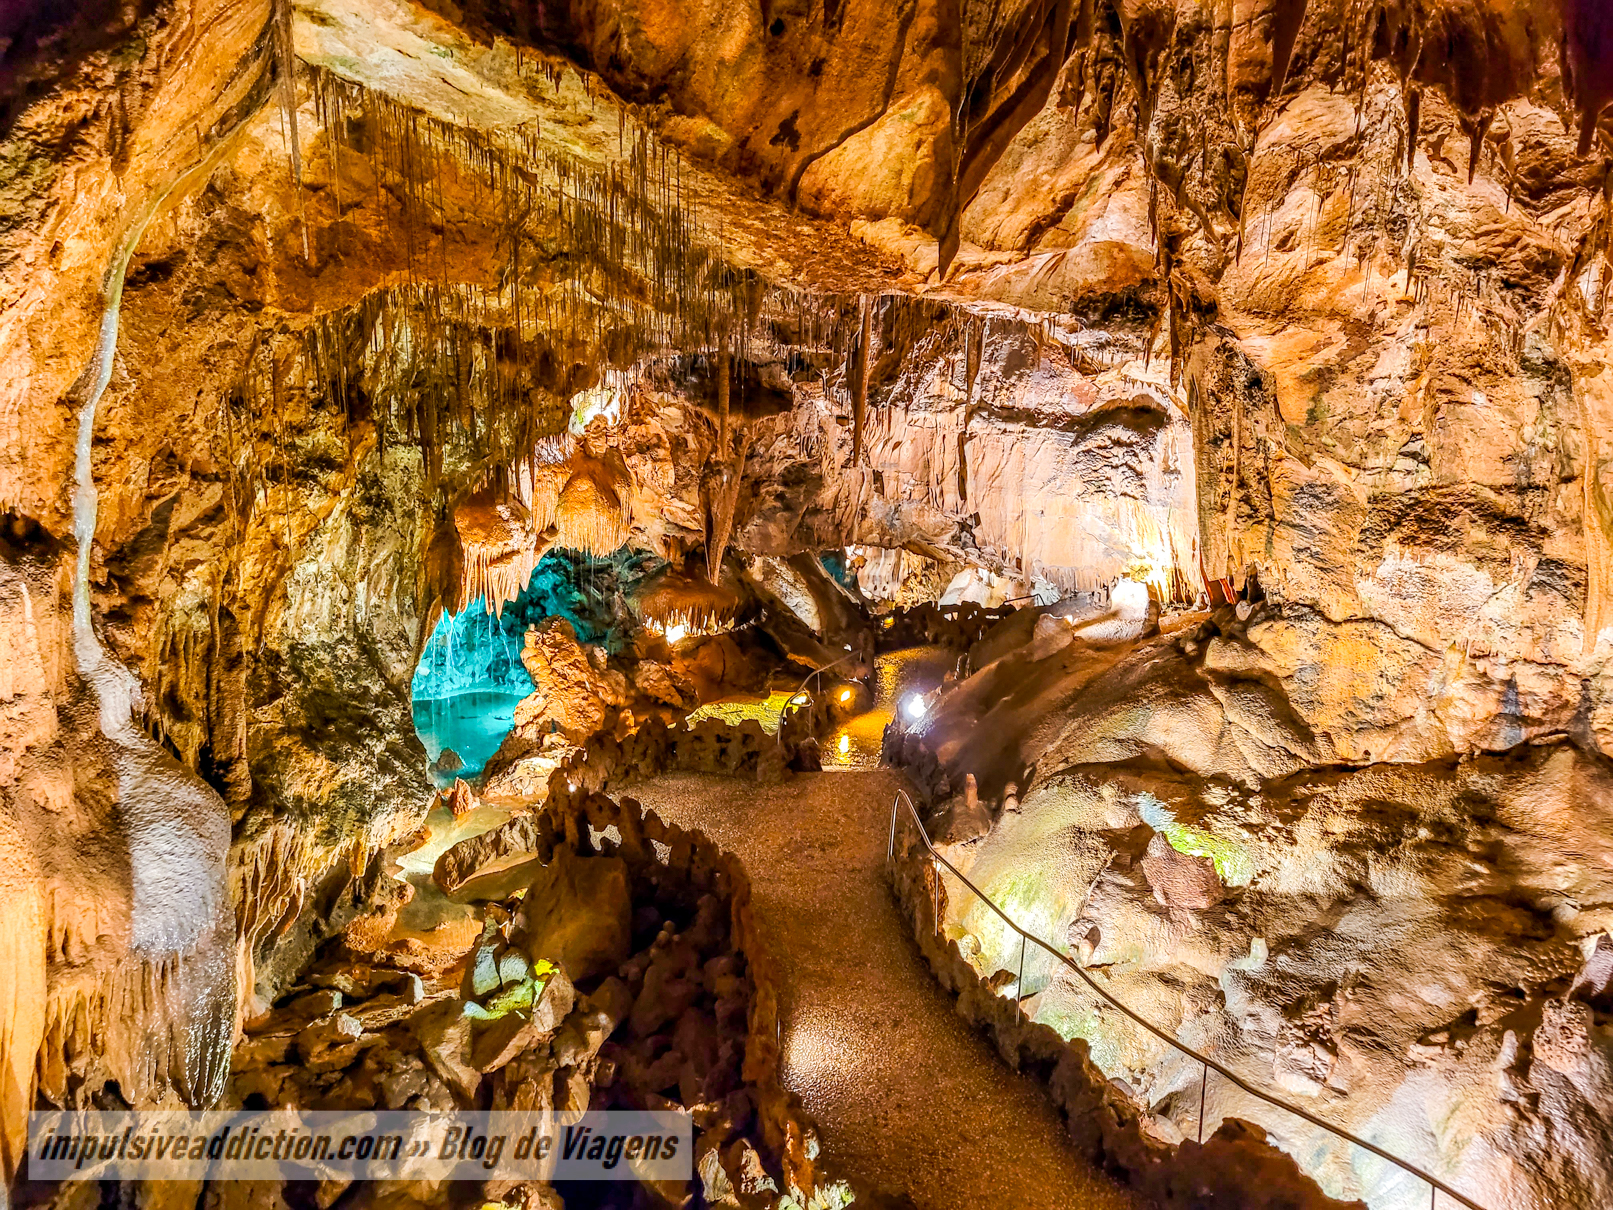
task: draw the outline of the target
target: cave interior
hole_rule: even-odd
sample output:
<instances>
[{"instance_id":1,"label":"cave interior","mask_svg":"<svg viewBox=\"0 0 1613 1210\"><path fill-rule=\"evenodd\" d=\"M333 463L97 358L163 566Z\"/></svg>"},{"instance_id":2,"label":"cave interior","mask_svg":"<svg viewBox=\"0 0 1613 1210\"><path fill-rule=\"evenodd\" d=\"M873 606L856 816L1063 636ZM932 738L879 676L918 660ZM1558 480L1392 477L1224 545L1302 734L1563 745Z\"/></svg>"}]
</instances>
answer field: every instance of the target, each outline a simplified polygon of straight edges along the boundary
<instances>
[{"instance_id":1,"label":"cave interior","mask_svg":"<svg viewBox=\"0 0 1613 1210\"><path fill-rule=\"evenodd\" d=\"M1101 1207L1584 1210L1613 1206L1613 449L1613 9L1604 0L8 0L0 9L0 1036L0 1207L226 1210ZM690 1139L676 1172L635 1164L601 1181L538 1168L140 1167L124 1146L66 1173L38 1165L68 1114L188 1113L667 1114Z\"/></svg>"}]
</instances>

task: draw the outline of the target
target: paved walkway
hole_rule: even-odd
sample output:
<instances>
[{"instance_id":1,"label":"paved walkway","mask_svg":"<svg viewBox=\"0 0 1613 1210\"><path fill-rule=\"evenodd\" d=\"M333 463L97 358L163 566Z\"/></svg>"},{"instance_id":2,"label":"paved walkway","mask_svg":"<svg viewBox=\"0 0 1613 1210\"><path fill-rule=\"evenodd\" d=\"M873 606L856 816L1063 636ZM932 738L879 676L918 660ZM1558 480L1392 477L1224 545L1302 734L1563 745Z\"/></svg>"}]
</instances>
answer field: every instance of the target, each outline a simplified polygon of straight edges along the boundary
<instances>
[{"instance_id":1,"label":"paved walkway","mask_svg":"<svg viewBox=\"0 0 1613 1210\"><path fill-rule=\"evenodd\" d=\"M784 1082L819 1124L828 1173L889 1196L907 1196L919 1210L1105 1210L1146 1204L1074 1154L1055 1109L1039 1087L1016 1073L953 1011L952 1002L922 963L883 880L890 805L898 780L891 771L804 774L775 789L724 777L675 773L625 791L676 824L697 827L742 859L751 875L759 925L785 964Z\"/></svg>"}]
</instances>

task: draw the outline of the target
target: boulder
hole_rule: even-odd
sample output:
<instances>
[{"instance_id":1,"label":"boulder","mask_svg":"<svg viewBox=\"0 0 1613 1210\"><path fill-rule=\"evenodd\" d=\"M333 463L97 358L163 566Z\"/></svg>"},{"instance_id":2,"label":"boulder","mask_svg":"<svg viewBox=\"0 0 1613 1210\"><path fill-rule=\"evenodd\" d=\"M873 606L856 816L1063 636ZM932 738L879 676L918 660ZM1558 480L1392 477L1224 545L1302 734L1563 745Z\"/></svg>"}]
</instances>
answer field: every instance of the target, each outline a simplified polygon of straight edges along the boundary
<instances>
[{"instance_id":1,"label":"boulder","mask_svg":"<svg viewBox=\"0 0 1613 1210\"><path fill-rule=\"evenodd\" d=\"M1047 614L1036 618L1028 656L1032 662L1043 660L1067 647L1074 637L1074 632L1068 619L1061 615Z\"/></svg>"},{"instance_id":2,"label":"boulder","mask_svg":"<svg viewBox=\"0 0 1613 1210\"><path fill-rule=\"evenodd\" d=\"M581 1066L595 1057L604 1043L631 1009L633 999L632 994L620 979L612 977L605 980L592 995L581 1000L556 1033L551 1048L557 1065L567 1067Z\"/></svg>"},{"instance_id":3,"label":"boulder","mask_svg":"<svg viewBox=\"0 0 1613 1210\"><path fill-rule=\"evenodd\" d=\"M471 1048L472 1021L463 1015L461 1002L450 1000L440 1002L411 1018L409 1023L428 1065L448 1086L460 1104L470 1104L474 1098L482 1076L472 1061Z\"/></svg>"},{"instance_id":4,"label":"boulder","mask_svg":"<svg viewBox=\"0 0 1613 1210\"><path fill-rule=\"evenodd\" d=\"M635 667L632 674L633 685L643 695L653 701L681 709L689 704L673 679L670 666L651 660L641 660Z\"/></svg>"},{"instance_id":5,"label":"boulder","mask_svg":"<svg viewBox=\"0 0 1613 1210\"><path fill-rule=\"evenodd\" d=\"M723 1153L723 1165L734 1190L738 1194L741 1204L747 1204L747 1199L763 1198L770 1194L777 1195L777 1184L767 1172L761 1156L749 1140L741 1138L731 1143Z\"/></svg>"},{"instance_id":6,"label":"boulder","mask_svg":"<svg viewBox=\"0 0 1613 1210\"><path fill-rule=\"evenodd\" d=\"M822 772L822 767L820 746L816 738L809 736L798 745L789 767L798 772Z\"/></svg>"},{"instance_id":7,"label":"boulder","mask_svg":"<svg viewBox=\"0 0 1613 1210\"><path fill-rule=\"evenodd\" d=\"M516 940L533 960L546 959L561 967L575 981L614 972L631 953L631 901L625 863L614 857L581 857L564 844L556 849L550 864L538 867L516 918Z\"/></svg>"},{"instance_id":8,"label":"boulder","mask_svg":"<svg viewBox=\"0 0 1613 1210\"><path fill-rule=\"evenodd\" d=\"M474 1028L469 1063L478 1070L485 1073L497 1070L540 1040L540 1033L534 1026L532 1019L518 1013L510 1013Z\"/></svg>"},{"instance_id":9,"label":"boulder","mask_svg":"<svg viewBox=\"0 0 1613 1210\"><path fill-rule=\"evenodd\" d=\"M552 838L540 823L541 816L517 815L498 827L458 842L444 850L435 863L432 876L439 888L457 902L507 898L530 884L540 865L540 858Z\"/></svg>"},{"instance_id":10,"label":"boulder","mask_svg":"<svg viewBox=\"0 0 1613 1210\"><path fill-rule=\"evenodd\" d=\"M442 775L457 774L464 766L464 762L452 748L444 748L436 760L431 763L429 770L432 774Z\"/></svg>"},{"instance_id":11,"label":"boulder","mask_svg":"<svg viewBox=\"0 0 1613 1210\"><path fill-rule=\"evenodd\" d=\"M1536 1029L1533 1040L1533 1052L1536 1060L1561 1073L1572 1077L1584 1073L1591 1062L1594 1015L1589 1005L1576 1000L1552 999L1543 1004L1541 1025Z\"/></svg>"},{"instance_id":12,"label":"boulder","mask_svg":"<svg viewBox=\"0 0 1613 1210\"><path fill-rule=\"evenodd\" d=\"M339 1012L306 1028L297 1035L297 1049L307 1069L314 1072L335 1070L346 1066L358 1055L364 1030L358 1019L346 1013Z\"/></svg>"},{"instance_id":13,"label":"boulder","mask_svg":"<svg viewBox=\"0 0 1613 1210\"><path fill-rule=\"evenodd\" d=\"M631 696L625 675L607 667L603 653L580 643L569 620L559 616L549 618L528 630L521 659L534 684L534 694L523 703L516 721L525 734L536 735L548 730L551 722L577 743L603 728L613 708L628 704Z\"/></svg>"},{"instance_id":14,"label":"boulder","mask_svg":"<svg viewBox=\"0 0 1613 1210\"><path fill-rule=\"evenodd\" d=\"M451 789L440 796L456 820L469 814L480 805L479 799L467 783L461 778L456 778Z\"/></svg>"}]
</instances>

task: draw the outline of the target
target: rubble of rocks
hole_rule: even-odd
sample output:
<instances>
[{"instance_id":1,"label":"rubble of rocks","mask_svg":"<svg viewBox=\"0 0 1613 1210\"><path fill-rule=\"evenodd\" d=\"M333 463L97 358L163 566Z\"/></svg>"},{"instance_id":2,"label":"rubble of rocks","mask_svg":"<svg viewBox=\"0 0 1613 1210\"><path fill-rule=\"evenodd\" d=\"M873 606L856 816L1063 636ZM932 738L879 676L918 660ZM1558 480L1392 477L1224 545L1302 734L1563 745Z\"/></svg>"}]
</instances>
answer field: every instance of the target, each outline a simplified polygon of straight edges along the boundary
<instances>
[{"instance_id":1,"label":"rubble of rocks","mask_svg":"<svg viewBox=\"0 0 1613 1210\"><path fill-rule=\"evenodd\" d=\"M476 852L505 875L498 887L481 878L480 934L445 963L420 963L417 948L394 944L364 955L339 941L331 943L270 1010L249 1023L235 1056L224 1106L324 1109L688 1109L696 1123L695 1181L681 1190L658 1183L651 1200L658 1205L760 1206L791 1193L804 1205L815 1185L816 1136L796 1101L778 1085L778 977L751 918L749 881L738 861L701 835L666 824L634 803L571 787L579 767L560 767L543 809L510 822L526 830L527 843L512 854L483 843ZM449 1186L394 1188L381 1182L353 1188L326 1181L311 1192L317 1205L448 1204ZM291 1190L227 1181L208 1189L207 1205L220 1209L299 1204ZM480 1192L484 1202L534 1209L561 1205L553 1188L490 1180ZM460 845L461 890L489 871L465 868L468 847Z\"/></svg>"}]
</instances>

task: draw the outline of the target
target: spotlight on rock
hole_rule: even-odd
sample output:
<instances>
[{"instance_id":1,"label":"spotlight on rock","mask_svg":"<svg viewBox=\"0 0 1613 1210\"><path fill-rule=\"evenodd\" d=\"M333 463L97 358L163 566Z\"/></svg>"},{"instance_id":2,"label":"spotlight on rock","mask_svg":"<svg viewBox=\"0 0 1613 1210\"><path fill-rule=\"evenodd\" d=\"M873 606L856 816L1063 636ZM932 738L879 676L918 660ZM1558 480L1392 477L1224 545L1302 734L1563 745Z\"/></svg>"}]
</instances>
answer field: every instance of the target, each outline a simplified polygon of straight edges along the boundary
<instances>
[{"instance_id":1,"label":"spotlight on rock","mask_svg":"<svg viewBox=\"0 0 1613 1210\"><path fill-rule=\"evenodd\" d=\"M902 708L903 714L910 723L915 723L923 719L926 713L926 706L921 696L917 694L911 694L903 701Z\"/></svg>"},{"instance_id":2,"label":"spotlight on rock","mask_svg":"<svg viewBox=\"0 0 1613 1210\"><path fill-rule=\"evenodd\" d=\"M852 700L853 696L853 692L851 688L847 687L840 691L839 699L842 704L849 704Z\"/></svg>"},{"instance_id":3,"label":"spotlight on rock","mask_svg":"<svg viewBox=\"0 0 1613 1210\"><path fill-rule=\"evenodd\" d=\"M671 625L666 629L665 636L668 643L676 643L686 637L687 633L687 627L679 622Z\"/></svg>"}]
</instances>

